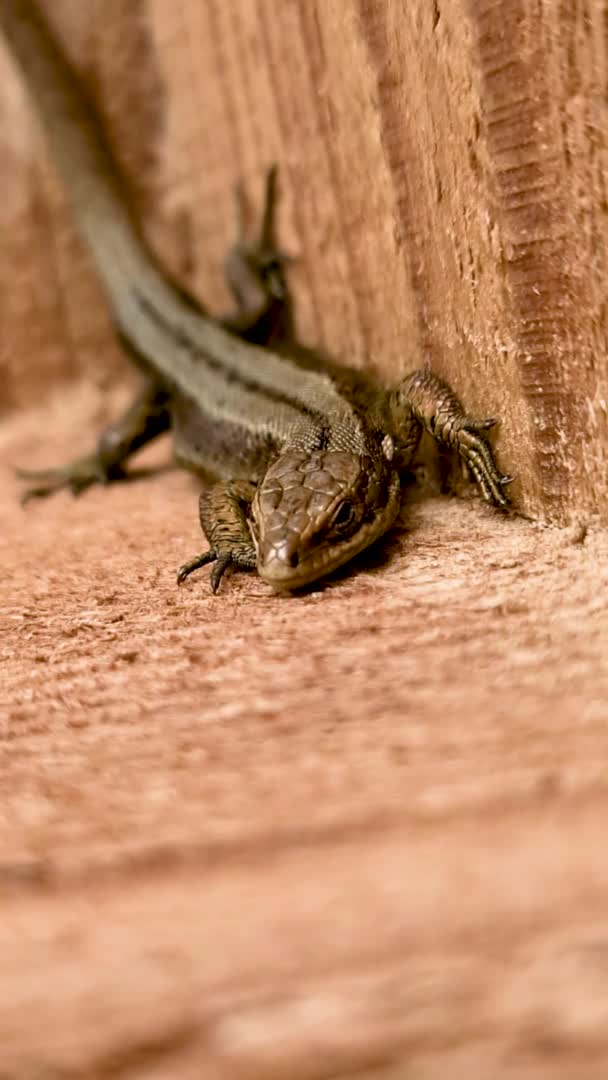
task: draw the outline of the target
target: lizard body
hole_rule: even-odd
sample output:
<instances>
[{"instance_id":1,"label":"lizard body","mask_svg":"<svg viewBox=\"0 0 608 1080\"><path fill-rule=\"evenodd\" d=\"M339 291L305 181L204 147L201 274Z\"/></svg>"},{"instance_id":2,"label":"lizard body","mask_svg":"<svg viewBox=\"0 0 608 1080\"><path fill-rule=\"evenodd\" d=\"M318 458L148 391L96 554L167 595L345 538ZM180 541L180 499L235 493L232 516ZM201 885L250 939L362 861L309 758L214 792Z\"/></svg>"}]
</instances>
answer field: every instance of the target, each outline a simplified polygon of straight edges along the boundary
<instances>
[{"instance_id":1,"label":"lizard body","mask_svg":"<svg viewBox=\"0 0 608 1080\"><path fill-rule=\"evenodd\" d=\"M269 175L265 209L259 240L251 247L241 245L228 272L239 311L223 320L214 319L161 271L142 237L97 120L34 0L1 0L0 27L22 69L46 129L49 142L110 303L119 334L147 376L144 389L122 419L101 435L96 452L66 467L36 474L30 495L43 495L66 485L79 492L93 482L117 479L130 453L171 426L178 462L219 482L200 497L200 517L210 548L179 570L178 581L207 562L215 562L210 579L215 592L226 568L254 569L277 590L303 587L347 561L387 530L399 511L402 473L411 460L423 429L458 451L471 470L485 498L501 508L508 504L503 489L510 479L499 474L483 432L495 422L470 420L451 390L427 369L415 371L394 388L387 388L369 374L335 364L291 343L288 350L276 329L283 315L290 322L283 275L284 256L275 247L272 231L274 172Z\"/></svg>"}]
</instances>

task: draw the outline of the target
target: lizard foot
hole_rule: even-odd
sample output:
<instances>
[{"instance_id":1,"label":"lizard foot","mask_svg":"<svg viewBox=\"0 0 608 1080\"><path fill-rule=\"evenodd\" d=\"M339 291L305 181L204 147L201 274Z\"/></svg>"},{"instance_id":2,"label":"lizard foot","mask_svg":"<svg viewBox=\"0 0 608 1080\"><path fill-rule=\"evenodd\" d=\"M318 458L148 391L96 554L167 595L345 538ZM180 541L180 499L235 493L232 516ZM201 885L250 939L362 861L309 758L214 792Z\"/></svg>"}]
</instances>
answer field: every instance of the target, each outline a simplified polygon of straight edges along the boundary
<instances>
[{"instance_id":1,"label":"lizard foot","mask_svg":"<svg viewBox=\"0 0 608 1080\"><path fill-rule=\"evenodd\" d=\"M177 582L180 586L191 573L210 563L214 563L210 576L210 584L213 594L217 593L223 576L229 567L236 571L250 571L255 569L255 558L252 559L250 551L227 550L221 553L209 549L185 563L180 567L177 573Z\"/></svg>"},{"instance_id":2,"label":"lizard foot","mask_svg":"<svg viewBox=\"0 0 608 1080\"><path fill-rule=\"evenodd\" d=\"M74 495L78 495L94 484L106 484L113 480L122 478L124 474L120 466L105 467L96 454L91 454L66 465L46 470L29 470L17 469L16 474L19 479L31 483L21 497L22 505L35 498L42 498L64 489L69 490Z\"/></svg>"},{"instance_id":3,"label":"lizard foot","mask_svg":"<svg viewBox=\"0 0 608 1080\"><path fill-rule=\"evenodd\" d=\"M293 257L278 247L275 238L275 218L277 199L277 168L276 163L267 171L264 206L258 234L252 241L248 241L246 222L248 215L244 191L240 184L236 186L239 223L238 240L229 253L226 263L226 274L228 282L237 296L243 294L249 279L259 283L265 297L280 301L286 300L287 290L284 269L293 261Z\"/></svg>"},{"instance_id":4,"label":"lizard foot","mask_svg":"<svg viewBox=\"0 0 608 1080\"><path fill-rule=\"evenodd\" d=\"M256 568L256 554L247 522L247 516L255 491L255 484L248 481L235 480L219 483L201 494L199 502L201 526L210 546L208 550L181 566L177 575L177 584L182 584L191 573L211 562L215 563L211 571L210 582L213 593L217 592L225 572L230 568L236 571L250 571Z\"/></svg>"},{"instance_id":5,"label":"lizard foot","mask_svg":"<svg viewBox=\"0 0 608 1080\"><path fill-rule=\"evenodd\" d=\"M494 427L498 422L495 418L477 421L464 416L458 423L452 437L453 443L461 458L479 486L485 500L501 509L507 509L510 503L503 489L512 482L513 477L499 474L491 448L482 433Z\"/></svg>"}]
</instances>

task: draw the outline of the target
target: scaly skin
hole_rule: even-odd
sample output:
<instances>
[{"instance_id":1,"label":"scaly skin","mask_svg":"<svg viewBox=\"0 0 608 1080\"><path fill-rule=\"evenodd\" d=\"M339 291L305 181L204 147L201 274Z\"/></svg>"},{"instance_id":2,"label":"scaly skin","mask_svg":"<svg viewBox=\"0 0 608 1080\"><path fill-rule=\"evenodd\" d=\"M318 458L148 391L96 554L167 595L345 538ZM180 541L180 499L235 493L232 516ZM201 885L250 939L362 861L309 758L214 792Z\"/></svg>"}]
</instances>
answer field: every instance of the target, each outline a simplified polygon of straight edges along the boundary
<instances>
[{"instance_id":1,"label":"scaly skin","mask_svg":"<svg viewBox=\"0 0 608 1080\"><path fill-rule=\"evenodd\" d=\"M145 388L122 418L101 436L96 451L71 465L25 476L33 481L25 497L42 496L66 486L77 493L96 482L106 483L124 477L124 463L134 451L171 426L176 456L181 465L219 481L200 497L201 525L211 547L179 570L179 582L199 567L212 562L211 587L216 591L226 569L253 570L275 589L298 589L333 571L381 536L398 514L402 473L410 463L423 430L458 452L469 468L486 500L503 509L508 504L503 489L511 478L500 475L483 434L495 421L469 419L453 392L427 369L416 370L392 390L365 373L337 365L289 340L292 320L284 276L286 256L277 249L273 233L275 173L269 173L263 223L255 243L247 245L242 234L227 263L227 276L237 302L237 312L216 321L162 273L142 238L97 119L34 0L0 0L0 28L21 67L44 124L51 147L114 314L118 333L147 375Z\"/></svg>"}]
</instances>

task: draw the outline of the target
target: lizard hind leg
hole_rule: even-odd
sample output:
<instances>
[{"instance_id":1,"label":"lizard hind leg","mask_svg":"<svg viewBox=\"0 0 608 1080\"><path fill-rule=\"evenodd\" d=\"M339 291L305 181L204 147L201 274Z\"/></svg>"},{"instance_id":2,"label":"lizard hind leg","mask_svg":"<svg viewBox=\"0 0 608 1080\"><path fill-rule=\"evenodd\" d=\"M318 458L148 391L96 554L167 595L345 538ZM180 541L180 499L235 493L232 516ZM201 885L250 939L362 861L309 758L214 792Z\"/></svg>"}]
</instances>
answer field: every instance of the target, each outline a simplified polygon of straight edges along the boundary
<instances>
[{"instance_id":1,"label":"lizard hind leg","mask_svg":"<svg viewBox=\"0 0 608 1080\"><path fill-rule=\"evenodd\" d=\"M236 571L250 571L256 568L256 554L246 518L256 490L255 484L242 480L236 480L217 484L201 494L199 503L201 527L209 542L210 548L182 565L177 572L177 583L182 584L191 573L210 562L214 563L210 577L211 590L216 593L226 570L230 568Z\"/></svg>"},{"instance_id":2,"label":"lizard hind leg","mask_svg":"<svg viewBox=\"0 0 608 1080\"><path fill-rule=\"evenodd\" d=\"M449 386L427 369L420 369L410 374L397 389L393 397L397 414L408 411L436 441L455 449L479 486L485 500L503 509L509 507L509 501L503 489L512 481L512 477L501 474L497 467L492 450L484 434L499 422L494 418L477 420L468 416L459 400Z\"/></svg>"},{"instance_id":3,"label":"lizard hind leg","mask_svg":"<svg viewBox=\"0 0 608 1080\"><path fill-rule=\"evenodd\" d=\"M221 322L228 329L258 344L266 344L291 336L293 329L292 303L289 295L285 273L286 266L292 261L292 257L278 247L276 236L277 168L274 164L268 171L266 177L264 205L260 224L254 239L248 240L248 210L242 185L237 185L238 229L237 240L229 251L225 261L224 271L227 284L236 301L236 311L225 315Z\"/></svg>"},{"instance_id":4,"label":"lizard hind leg","mask_svg":"<svg viewBox=\"0 0 608 1080\"><path fill-rule=\"evenodd\" d=\"M64 465L44 470L17 470L17 476L29 484L22 496L22 503L66 489L77 495L84 491L93 484L105 484L125 478L124 461L141 447L169 428L170 424L170 415L167 407L168 395L153 379L147 379L143 388L132 403L120 418L101 433L95 451Z\"/></svg>"}]
</instances>

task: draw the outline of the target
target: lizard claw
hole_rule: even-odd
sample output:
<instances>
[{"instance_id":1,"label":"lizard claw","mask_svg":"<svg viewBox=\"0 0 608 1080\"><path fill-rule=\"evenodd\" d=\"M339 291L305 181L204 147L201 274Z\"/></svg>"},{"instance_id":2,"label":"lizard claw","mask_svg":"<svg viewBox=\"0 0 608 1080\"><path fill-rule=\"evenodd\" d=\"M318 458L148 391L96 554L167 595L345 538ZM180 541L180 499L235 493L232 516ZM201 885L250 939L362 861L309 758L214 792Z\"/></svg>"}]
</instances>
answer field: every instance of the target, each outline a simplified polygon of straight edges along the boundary
<instances>
[{"instance_id":1,"label":"lizard claw","mask_svg":"<svg viewBox=\"0 0 608 1080\"><path fill-rule=\"evenodd\" d=\"M473 422L467 420L458 429L455 442L460 456L472 474L480 489L485 500L503 509L507 509L509 505L509 500L503 489L513 479L509 476L503 476L498 472L491 449L488 443L479 431L487 429L489 421Z\"/></svg>"},{"instance_id":2,"label":"lizard claw","mask_svg":"<svg viewBox=\"0 0 608 1080\"><path fill-rule=\"evenodd\" d=\"M177 572L177 584L180 585L184 583L188 576L198 569L217 559L216 551L211 550L204 552L185 563L180 566Z\"/></svg>"},{"instance_id":3,"label":"lizard claw","mask_svg":"<svg viewBox=\"0 0 608 1080\"><path fill-rule=\"evenodd\" d=\"M237 570L252 570L251 560L239 559L238 555L230 550L220 552L210 549L185 563L177 570L177 584L182 585L190 574L210 563L214 563L210 576L210 583L212 594L217 593L224 575L229 567L233 567Z\"/></svg>"},{"instance_id":4,"label":"lizard claw","mask_svg":"<svg viewBox=\"0 0 608 1080\"><path fill-rule=\"evenodd\" d=\"M217 593L222 579L229 566L233 564L233 558L230 552L225 552L220 556L216 556L216 561L210 575L210 583L213 594Z\"/></svg>"}]
</instances>

